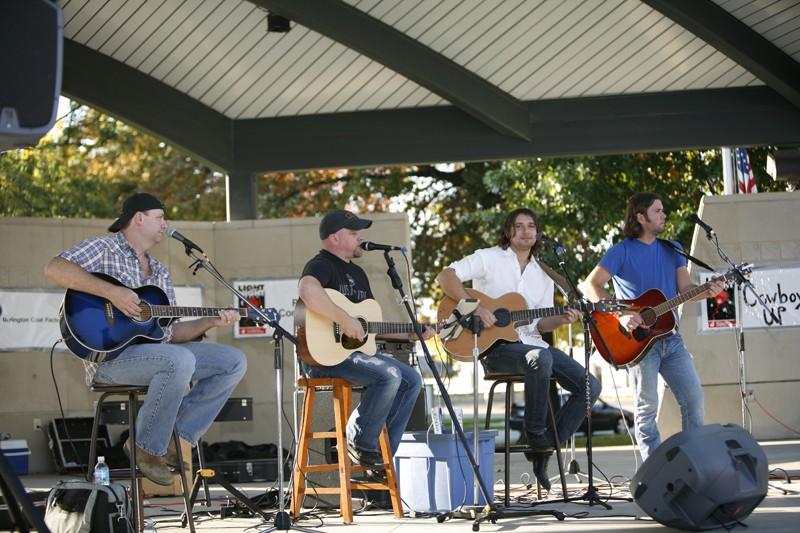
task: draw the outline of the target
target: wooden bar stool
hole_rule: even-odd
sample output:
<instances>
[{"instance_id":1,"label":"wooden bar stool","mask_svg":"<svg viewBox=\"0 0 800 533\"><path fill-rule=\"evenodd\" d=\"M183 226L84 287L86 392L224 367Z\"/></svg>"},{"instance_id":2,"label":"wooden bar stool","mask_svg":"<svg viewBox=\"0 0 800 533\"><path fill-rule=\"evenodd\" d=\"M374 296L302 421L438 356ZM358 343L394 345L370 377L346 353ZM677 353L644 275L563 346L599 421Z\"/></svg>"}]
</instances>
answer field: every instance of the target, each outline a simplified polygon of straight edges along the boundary
<instances>
[{"instance_id":1,"label":"wooden bar stool","mask_svg":"<svg viewBox=\"0 0 800 533\"><path fill-rule=\"evenodd\" d=\"M369 470L367 467L352 464L347 450L346 424L351 411L353 386L349 381L339 378L300 378L297 383L297 387L304 390L304 398L299 435L297 457L293 473L293 486L290 510L292 517L296 520L300 517L304 496L307 491L306 474L316 472L339 471L339 487L318 487L311 489L316 494L338 494L340 499L340 507L344 523L348 524L353 522L352 489L389 491L390 498L394 514L398 518L403 516L402 504L397 487L397 480L386 426L382 431L379 441L381 454L385 465L386 483L374 482L353 482L350 477L353 472ZM315 399L318 392L332 391L335 426L335 431L318 432L312 431L311 425ZM310 439L336 438L336 442L338 463L309 464L309 449Z\"/></svg>"}]
</instances>

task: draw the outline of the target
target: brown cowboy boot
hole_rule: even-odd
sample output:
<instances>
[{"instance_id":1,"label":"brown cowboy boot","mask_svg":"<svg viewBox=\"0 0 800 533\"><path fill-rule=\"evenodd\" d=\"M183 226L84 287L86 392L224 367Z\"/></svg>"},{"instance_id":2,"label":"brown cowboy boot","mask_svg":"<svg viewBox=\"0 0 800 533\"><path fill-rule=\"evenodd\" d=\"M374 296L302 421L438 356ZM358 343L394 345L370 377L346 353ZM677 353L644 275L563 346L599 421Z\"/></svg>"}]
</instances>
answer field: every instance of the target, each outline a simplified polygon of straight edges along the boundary
<instances>
[{"instance_id":1,"label":"brown cowboy boot","mask_svg":"<svg viewBox=\"0 0 800 533\"><path fill-rule=\"evenodd\" d=\"M137 466L144 476L155 483L162 486L168 486L172 485L173 479L173 475L167 467L163 457L150 454L137 446L136 449L136 462ZM127 456L130 457L130 438L124 443L123 448Z\"/></svg>"},{"instance_id":2,"label":"brown cowboy boot","mask_svg":"<svg viewBox=\"0 0 800 533\"><path fill-rule=\"evenodd\" d=\"M169 468L174 470L178 470L178 458L176 449L174 439L171 439L168 446L164 459L166 464ZM189 462L185 460L183 462L183 470L189 470L190 466ZM186 442L179 438L181 443Z\"/></svg>"}]
</instances>

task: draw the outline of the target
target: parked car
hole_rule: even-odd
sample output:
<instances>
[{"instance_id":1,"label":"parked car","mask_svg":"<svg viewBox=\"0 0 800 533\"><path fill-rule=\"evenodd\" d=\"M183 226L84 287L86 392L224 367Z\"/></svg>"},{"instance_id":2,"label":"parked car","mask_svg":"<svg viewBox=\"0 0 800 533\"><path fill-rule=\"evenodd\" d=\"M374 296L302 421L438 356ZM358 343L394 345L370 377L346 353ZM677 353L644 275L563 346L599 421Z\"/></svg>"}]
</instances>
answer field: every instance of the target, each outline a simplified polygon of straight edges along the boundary
<instances>
[{"instance_id":1,"label":"parked car","mask_svg":"<svg viewBox=\"0 0 800 533\"><path fill-rule=\"evenodd\" d=\"M622 434L626 433L625 424L623 421L623 416L632 432L633 424L633 413L623 409L621 413L619 408L612 405L599 398L592 408L592 429L593 433L599 431L612 431L617 434ZM524 405L513 403L510 416L510 428L522 432L524 431ZM561 405L565 404L570 396L569 392L560 392ZM586 433L587 429L587 422L585 418L578 430L581 433Z\"/></svg>"}]
</instances>

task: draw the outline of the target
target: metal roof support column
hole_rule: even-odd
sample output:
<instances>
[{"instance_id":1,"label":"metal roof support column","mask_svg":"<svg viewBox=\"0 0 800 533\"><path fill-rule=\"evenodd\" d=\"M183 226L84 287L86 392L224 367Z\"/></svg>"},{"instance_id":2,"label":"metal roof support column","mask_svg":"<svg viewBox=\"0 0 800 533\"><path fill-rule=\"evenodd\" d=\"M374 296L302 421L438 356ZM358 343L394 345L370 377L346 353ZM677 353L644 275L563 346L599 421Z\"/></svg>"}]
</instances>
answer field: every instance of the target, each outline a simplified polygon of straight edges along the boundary
<instances>
[{"instance_id":1,"label":"metal roof support column","mask_svg":"<svg viewBox=\"0 0 800 533\"><path fill-rule=\"evenodd\" d=\"M256 175L250 172L236 171L230 171L226 177L226 205L227 221L238 220L253 220L257 218L256 201L257 197L256 190Z\"/></svg>"}]
</instances>

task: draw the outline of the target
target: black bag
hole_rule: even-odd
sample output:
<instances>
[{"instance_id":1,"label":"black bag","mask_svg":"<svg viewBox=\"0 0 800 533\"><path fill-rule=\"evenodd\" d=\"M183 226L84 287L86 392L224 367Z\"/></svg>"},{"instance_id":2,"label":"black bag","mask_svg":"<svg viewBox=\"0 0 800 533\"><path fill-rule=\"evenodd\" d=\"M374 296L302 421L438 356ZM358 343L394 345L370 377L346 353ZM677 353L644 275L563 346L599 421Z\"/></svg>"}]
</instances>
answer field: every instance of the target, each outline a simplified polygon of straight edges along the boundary
<instances>
[{"instance_id":1,"label":"black bag","mask_svg":"<svg viewBox=\"0 0 800 533\"><path fill-rule=\"evenodd\" d=\"M61 481L49 492L45 516L45 522L52 533L132 533L133 529L130 520L132 510L125 486L118 484L102 485L76 480L74 481Z\"/></svg>"}]
</instances>

